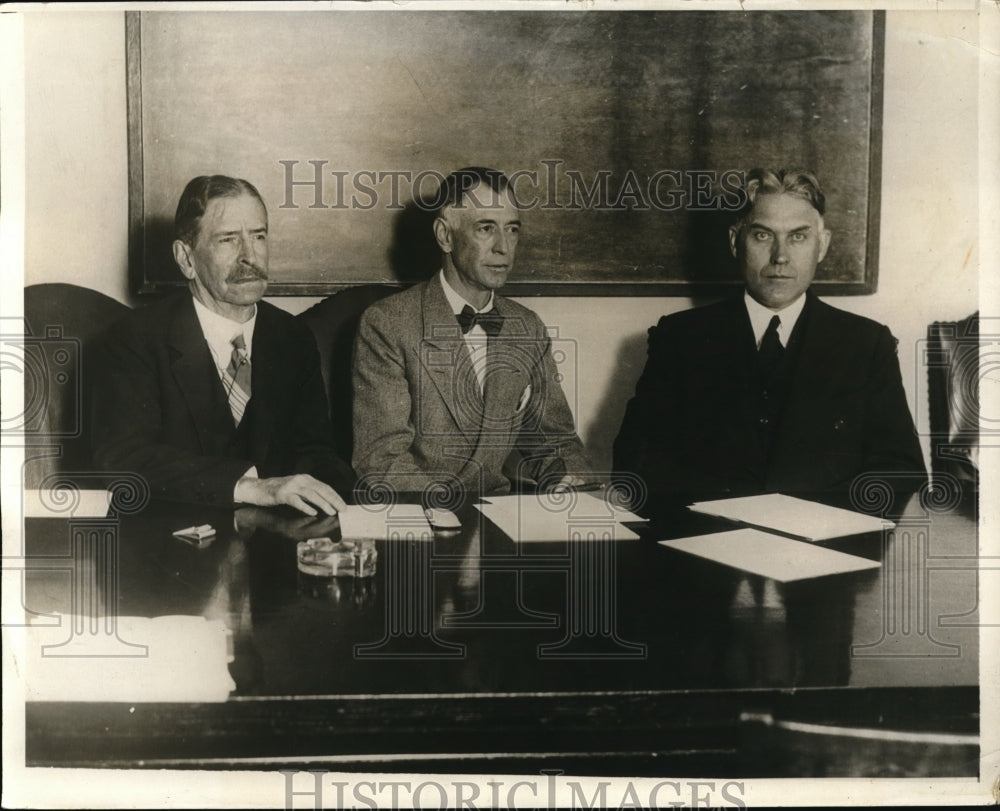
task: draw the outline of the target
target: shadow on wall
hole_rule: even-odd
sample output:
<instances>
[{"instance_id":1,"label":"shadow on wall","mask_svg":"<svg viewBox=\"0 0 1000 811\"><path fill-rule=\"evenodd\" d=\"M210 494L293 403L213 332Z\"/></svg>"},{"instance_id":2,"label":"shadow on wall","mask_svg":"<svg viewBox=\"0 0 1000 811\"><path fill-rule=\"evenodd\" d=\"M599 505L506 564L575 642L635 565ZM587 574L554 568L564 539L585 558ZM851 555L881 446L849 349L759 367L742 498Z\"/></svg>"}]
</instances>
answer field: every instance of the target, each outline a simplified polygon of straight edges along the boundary
<instances>
[{"instance_id":1,"label":"shadow on wall","mask_svg":"<svg viewBox=\"0 0 1000 811\"><path fill-rule=\"evenodd\" d=\"M404 284L409 284L429 279L441 266L441 252L436 242L433 232L433 223L437 213L432 208L434 204L432 199L422 198L420 202L410 201L395 219L392 242L388 251L388 261L395 279Z\"/></svg>"}]
</instances>

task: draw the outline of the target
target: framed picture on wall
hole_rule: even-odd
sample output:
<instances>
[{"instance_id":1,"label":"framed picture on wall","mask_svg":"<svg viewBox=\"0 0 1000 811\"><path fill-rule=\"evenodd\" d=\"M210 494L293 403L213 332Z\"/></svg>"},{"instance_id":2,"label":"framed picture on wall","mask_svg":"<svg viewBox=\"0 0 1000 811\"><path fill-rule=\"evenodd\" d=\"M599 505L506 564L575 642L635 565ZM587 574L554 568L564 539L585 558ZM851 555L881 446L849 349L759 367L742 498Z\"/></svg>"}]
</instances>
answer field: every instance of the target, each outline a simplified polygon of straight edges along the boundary
<instances>
[{"instance_id":1,"label":"framed picture on wall","mask_svg":"<svg viewBox=\"0 0 1000 811\"><path fill-rule=\"evenodd\" d=\"M884 14L864 11L724 12L654 11L385 11L325 10L285 12L132 11L127 16L131 286L135 292L151 292L183 283L171 257L173 207L187 180L200 174L222 173L246 178L258 187L269 207L272 247L271 294L313 296L364 283L404 284L429 276L440 263L431 232L433 198L442 175L466 165L490 166L511 176L524 216L516 272L506 290L511 295L686 295L721 292L740 283L728 249L727 228L742 200L739 180L749 168L793 166L816 171L828 196L827 224L836 237L813 285L820 294L872 293L877 287ZM484 41L503 59L475 57Z\"/></svg>"}]
</instances>

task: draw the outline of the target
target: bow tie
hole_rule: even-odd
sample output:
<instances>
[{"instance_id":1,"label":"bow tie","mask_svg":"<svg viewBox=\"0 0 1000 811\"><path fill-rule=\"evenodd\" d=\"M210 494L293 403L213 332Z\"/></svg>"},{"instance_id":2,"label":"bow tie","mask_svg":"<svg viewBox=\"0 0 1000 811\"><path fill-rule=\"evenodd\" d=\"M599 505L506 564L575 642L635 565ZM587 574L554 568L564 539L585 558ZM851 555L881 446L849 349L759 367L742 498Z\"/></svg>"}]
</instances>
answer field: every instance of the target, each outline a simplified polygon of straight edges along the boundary
<instances>
[{"instance_id":1,"label":"bow tie","mask_svg":"<svg viewBox=\"0 0 1000 811\"><path fill-rule=\"evenodd\" d=\"M462 330L463 334L467 334L470 330L478 324L489 336L495 336L500 332L503 322L503 317L494 306L489 312L477 313L470 306L465 305L461 313L455 315Z\"/></svg>"}]
</instances>

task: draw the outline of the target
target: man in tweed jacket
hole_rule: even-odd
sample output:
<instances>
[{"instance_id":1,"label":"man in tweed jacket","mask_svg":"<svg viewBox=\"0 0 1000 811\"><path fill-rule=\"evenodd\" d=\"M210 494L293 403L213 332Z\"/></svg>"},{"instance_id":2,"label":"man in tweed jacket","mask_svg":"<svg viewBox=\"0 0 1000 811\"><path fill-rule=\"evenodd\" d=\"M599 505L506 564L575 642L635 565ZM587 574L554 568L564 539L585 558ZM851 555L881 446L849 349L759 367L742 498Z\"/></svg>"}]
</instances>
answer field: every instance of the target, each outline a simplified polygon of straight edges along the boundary
<instances>
[{"instance_id":1,"label":"man in tweed jacket","mask_svg":"<svg viewBox=\"0 0 1000 811\"><path fill-rule=\"evenodd\" d=\"M558 378L546 328L534 312L496 294L512 271L520 227L520 214L506 176L494 170L471 168L452 173L441 187L434 233L443 255L441 271L429 280L372 305L362 317L354 352L354 467L364 483L382 482L399 491L419 491L441 484L477 494L509 493L515 480L519 485L551 487L583 485L592 474Z\"/></svg>"}]
</instances>

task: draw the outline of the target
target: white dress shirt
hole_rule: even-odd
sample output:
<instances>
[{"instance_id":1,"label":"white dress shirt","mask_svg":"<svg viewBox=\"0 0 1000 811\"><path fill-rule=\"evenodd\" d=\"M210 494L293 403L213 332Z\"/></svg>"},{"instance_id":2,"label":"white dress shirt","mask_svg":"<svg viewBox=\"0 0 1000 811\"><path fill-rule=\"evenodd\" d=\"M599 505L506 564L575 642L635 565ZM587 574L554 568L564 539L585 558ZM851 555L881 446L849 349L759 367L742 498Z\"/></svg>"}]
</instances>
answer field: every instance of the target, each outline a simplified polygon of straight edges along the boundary
<instances>
[{"instance_id":1,"label":"white dress shirt","mask_svg":"<svg viewBox=\"0 0 1000 811\"><path fill-rule=\"evenodd\" d=\"M231 361L233 349L232 341L237 334L243 333L246 349L246 356L250 361L252 350L254 329L257 311L256 306L250 319L242 323L233 321L210 310L196 298L192 296L196 315L216 366L220 378L225 384L225 373ZM251 478L258 478L258 473L254 465L244 475Z\"/></svg>"},{"instance_id":2,"label":"white dress shirt","mask_svg":"<svg viewBox=\"0 0 1000 811\"><path fill-rule=\"evenodd\" d=\"M225 372L231 361L233 348L232 341L241 332L245 342L247 359L251 359L253 335L257 311L255 305L253 314L249 320L243 323L233 321L210 310L196 298L192 297L197 317L221 379L224 379Z\"/></svg>"},{"instance_id":3,"label":"white dress shirt","mask_svg":"<svg viewBox=\"0 0 1000 811\"><path fill-rule=\"evenodd\" d=\"M806 299L805 294L801 295L796 301L779 311L772 310L762 305L745 292L744 298L758 350L772 317L776 315L781 319L777 332L780 343L785 347L804 306Z\"/></svg>"},{"instance_id":4,"label":"white dress shirt","mask_svg":"<svg viewBox=\"0 0 1000 811\"><path fill-rule=\"evenodd\" d=\"M475 324L463 337L479 386L481 393L484 386L486 371L488 337L481 325ZM452 311L456 316L462 312L465 306L469 306L478 313L487 313L494 307L494 296L491 291L489 302L482 308L477 308L467 301L449 285L442 270L440 274L440 280L447 300Z\"/></svg>"}]
</instances>

